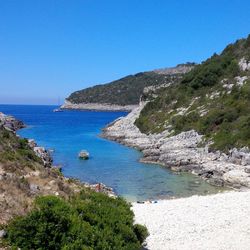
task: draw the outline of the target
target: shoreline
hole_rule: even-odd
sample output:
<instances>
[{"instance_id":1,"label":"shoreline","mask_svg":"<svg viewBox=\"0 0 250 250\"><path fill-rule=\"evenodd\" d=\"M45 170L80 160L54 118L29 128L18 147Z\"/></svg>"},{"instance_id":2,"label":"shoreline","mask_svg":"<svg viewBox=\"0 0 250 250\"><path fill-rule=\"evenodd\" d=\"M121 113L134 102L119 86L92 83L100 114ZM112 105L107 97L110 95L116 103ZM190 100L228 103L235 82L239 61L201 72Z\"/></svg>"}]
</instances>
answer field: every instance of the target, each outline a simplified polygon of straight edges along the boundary
<instances>
[{"instance_id":1,"label":"shoreline","mask_svg":"<svg viewBox=\"0 0 250 250\"><path fill-rule=\"evenodd\" d=\"M140 106L131 111L127 116L119 118L107 125L102 131L100 136L106 139L114 141L126 146L134 148L142 152L143 156L140 160L140 162L157 164L161 165L175 172L189 172L202 178L208 181L211 185L231 188L236 189L241 189L250 188L250 152L248 148L243 148L239 150L235 149L232 150L230 156L218 151L214 152L209 152L208 147L197 147L202 141L202 135L200 135L194 130L187 131L174 136L170 136L170 133L167 129L159 134L151 134L147 135L140 132L140 131L134 124L145 104L141 102Z\"/></svg>"},{"instance_id":2,"label":"shoreline","mask_svg":"<svg viewBox=\"0 0 250 250\"><path fill-rule=\"evenodd\" d=\"M105 103L83 103L75 104L77 103L72 103L69 101L64 101L66 102L62 105L61 105L60 109L65 110L76 110L100 111L117 111L117 112L121 111L125 111L127 112L132 110L138 106L139 105L120 105Z\"/></svg>"},{"instance_id":3,"label":"shoreline","mask_svg":"<svg viewBox=\"0 0 250 250\"><path fill-rule=\"evenodd\" d=\"M51 169L58 169L60 172L60 167L56 166L53 165L53 159L52 155L50 151L44 147L38 145L34 139L28 138L22 138L27 140L28 146L29 146L31 150L33 150L37 157L38 157L42 160L44 168ZM17 131L24 128L28 128L28 126L23 122L10 115L5 115L4 113L0 112L0 126L2 126L13 133L18 137L20 137L21 136L17 135ZM96 191L96 192L100 192L105 193L110 196L114 197L118 196L114 193L113 188L109 187L102 183L90 183L78 180L78 179L73 178L69 178L63 175L64 179L73 179L77 182L84 186Z\"/></svg>"}]
</instances>

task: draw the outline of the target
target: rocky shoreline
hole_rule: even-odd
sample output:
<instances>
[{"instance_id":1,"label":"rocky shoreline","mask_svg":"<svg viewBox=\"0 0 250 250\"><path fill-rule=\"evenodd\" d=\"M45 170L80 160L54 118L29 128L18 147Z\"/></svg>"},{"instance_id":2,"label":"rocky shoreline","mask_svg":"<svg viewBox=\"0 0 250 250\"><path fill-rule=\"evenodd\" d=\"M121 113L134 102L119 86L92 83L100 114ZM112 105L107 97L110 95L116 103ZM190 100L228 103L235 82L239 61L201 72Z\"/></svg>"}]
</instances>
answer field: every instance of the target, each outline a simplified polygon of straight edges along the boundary
<instances>
[{"instance_id":1,"label":"rocky shoreline","mask_svg":"<svg viewBox=\"0 0 250 250\"><path fill-rule=\"evenodd\" d=\"M0 112L0 126L2 126L9 131L14 132L14 134L17 130L25 127L25 124L21 121L18 120L12 116L6 115L4 113Z\"/></svg>"},{"instance_id":2,"label":"rocky shoreline","mask_svg":"<svg viewBox=\"0 0 250 250\"><path fill-rule=\"evenodd\" d=\"M71 110L81 110L100 111L130 111L137 107L139 105L127 105L123 106L119 105L104 103L81 103L77 104L69 102L70 101L65 101L65 102L60 108L60 109Z\"/></svg>"},{"instance_id":3,"label":"rocky shoreline","mask_svg":"<svg viewBox=\"0 0 250 250\"><path fill-rule=\"evenodd\" d=\"M29 147L33 150L37 157L38 157L42 160L44 168L59 168L55 166L53 166L53 158L50 151L47 149L43 147L37 145L36 141L33 139L27 139ZM0 126L2 126L6 129L15 134L16 134L17 130L21 129L26 127L24 123L21 121L12 116L6 115L0 112ZM106 194L112 197L116 197L116 195L111 187L109 187L102 183L96 183L92 184L75 180L74 181L79 183L79 185L85 185L83 186L91 189L97 192L101 192ZM65 179L69 179L67 178L65 177Z\"/></svg>"},{"instance_id":4,"label":"rocky shoreline","mask_svg":"<svg viewBox=\"0 0 250 250\"><path fill-rule=\"evenodd\" d=\"M193 130L181 133L175 136L170 136L170 132L166 130L159 134L153 134L147 135L140 132L140 131L134 124L145 104L146 103L141 103L139 107L136 108L125 117L119 118L104 128L101 136L107 139L112 140L133 148L140 150L143 154L142 162L159 164L178 172L185 171L190 172L207 180L210 184L218 186L226 186L238 189L250 188L250 152L248 148L236 149L231 150L227 155L219 151L213 152L209 152L208 146L202 147L199 146L203 139L197 132Z\"/></svg>"},{"instance_id":5,"label":"rocky shoreline","mask_svg":"<svg viewBox=\"0 0 250 250\"><path fill-rule=\"evenodd\" d=\"M9 131L16 134L17 129L18 130L26 127L24 123L21 121L12 116L6 115L0 112L0 126L2 126ZM46 167L51 167L52 165L53 160L51 155L49 151L43 147L38 146L36 142L32 139L28 139L28 144L29 146L42 161L45 168Z\"/></svg>"}]
</instances>

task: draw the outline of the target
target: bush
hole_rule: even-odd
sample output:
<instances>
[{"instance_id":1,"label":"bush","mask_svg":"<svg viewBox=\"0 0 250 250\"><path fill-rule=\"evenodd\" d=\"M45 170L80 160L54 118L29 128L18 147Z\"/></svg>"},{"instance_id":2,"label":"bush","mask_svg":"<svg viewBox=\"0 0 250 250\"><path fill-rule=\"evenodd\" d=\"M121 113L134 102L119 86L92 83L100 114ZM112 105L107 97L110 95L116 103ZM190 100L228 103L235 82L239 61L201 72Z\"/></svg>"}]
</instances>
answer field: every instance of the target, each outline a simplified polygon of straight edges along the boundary
<instances>
[{"instance_id":1,"label":"bush","mask_svg":"<svg viewBox=\"0 0 250 250\"><path fill-rule=\"evenodd\" d=\"M19 149L28 149L29 148L27 139L23 138L22 138L20 139L19 140Z\"/></svg>"},{"instance_id":2,"label":"bush","mask_svg":"<svg viewBox=\"0 0 250 250\"><path fill-rule=\"evenodd\" d=\"M134 229L134 231L137 236L138 239L142 244L143 242L148 236L149 235L147 229L143 226L139 224L135 224Z\"/></svg>"},{"instance_id":3,"label":"bush","mask_svg":"<svg viewBox=\"0 0 250 250\"><path fill-rule=\"evenodd\" d=\"M148 235L146 228L140 225L133 225L133 214L128 203L120 198L114 199L102 194L88 190L84 190L79 194L73 197L68 201L52 196L41 197L36 200L34 209L30 213L23 217L16 218L8 225L7 232L7 241L14 247L18 247L22 249L93 249L99 250L110 249L124 249L133 250L140 249L141 244Z\"/></svg>"}]
</instances>

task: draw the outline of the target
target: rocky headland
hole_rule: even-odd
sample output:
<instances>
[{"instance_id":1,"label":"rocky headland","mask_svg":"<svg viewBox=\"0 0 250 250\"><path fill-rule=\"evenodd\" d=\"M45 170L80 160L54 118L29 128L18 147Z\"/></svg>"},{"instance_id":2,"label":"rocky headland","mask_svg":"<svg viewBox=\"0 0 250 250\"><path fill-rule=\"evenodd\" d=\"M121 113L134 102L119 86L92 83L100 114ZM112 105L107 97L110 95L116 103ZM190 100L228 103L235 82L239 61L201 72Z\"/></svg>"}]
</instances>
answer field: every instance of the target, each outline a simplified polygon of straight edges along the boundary
<instances>
[{"instance_id":1,"label":"rocky headland","mask_svg":"<svg viewBox=\"0 0 250 250\"><path fill-rule=\"evenodd\" d=\"M159 164L178 172L183 171L187 171L197 175L207 180L211 184L219 186L229 186L235 188L239 188L250 187L250 152L247 147L239 149L233 148L228 155L219 151L213 152L209 152L208 145L201 147L201 143L204 137L193 130L183 132L175 136L170 136L170 133L168 129L158 134L142 134L135 124L135 120L139 117L141 111L145 105L145 103L141 103L139 107L136 108L125 117L119 118L103 129L102 136L106 138L140 150L143 154L142 162L154 163Z\"/></svg>"},{"instance_id":2,"label":"rocky headland","mask_svg":"<svg viewBox=\"0 0 250 250\"><path fill-rule=\"evenodd\" d=\"M100 111L130 111L139 105L121 105L105 103L73 103L71 102L66 100L64 104L60 107L60 109L71 110L81 110Z\"/></svg>"},{"instance_id":3,"label":"rocky headland","mask_svg":"<svg viewBox=\"0 0 250 250\"><path fill-rule=\"evenodd\" d=\"M1 112L0 113L0 126L4 127L7 130L15 133L17 130L25 127L25 125L22 121L18 120L12 116L7 115Z\"/></svg>"},{"instance_id":4,"label":"rocky headland","mask_svg":"<svg viewBox=\"0 0 250 250\"><path fill-rule=\"evenodd\" d=\"M133 75L129 75L117 80L108 83L96 85L88 88L76 91L72 93L66 98L65 102L61 107L61 109L78 110L107 111L130 111L138 106L140 97L143 91L146 87L153 86L158 86L166 84L170 81L174 82L178 82L183 76L185 74L193 69L195 65L194 63L188 63L186 64L181 64L174 67L169 68L157 69L152 71L142 72Z\"/></svg>"}]
</instances>

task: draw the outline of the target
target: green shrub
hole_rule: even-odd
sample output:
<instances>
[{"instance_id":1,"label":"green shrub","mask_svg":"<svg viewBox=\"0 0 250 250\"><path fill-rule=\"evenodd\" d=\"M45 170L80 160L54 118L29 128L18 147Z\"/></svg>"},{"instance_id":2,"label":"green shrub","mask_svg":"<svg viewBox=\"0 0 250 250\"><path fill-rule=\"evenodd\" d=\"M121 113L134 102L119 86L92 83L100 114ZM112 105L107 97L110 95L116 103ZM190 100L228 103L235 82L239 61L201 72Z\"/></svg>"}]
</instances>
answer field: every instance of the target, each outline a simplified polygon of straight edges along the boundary
<instances>
[{"instance_id":1,"label":"green shrub","mask_svg":"<svg viewBox=\"0 0 250 250\"><path fill-rule=\"evenodd\" d=\"M23 217L16 218L7 226L7 241L14 247L18 247L22 249L91 249L99 250L114 249L128 249L126 250L140 249L140 245L144 241L148 234L146 228L140 225L133 225L133 214L128 203L120 198L114 199L102 194L87 190L83 190L81 193L73 197L68 201L53 196L41 197L36 200L34 209L30 213Z\"/></svg>"},{"instance_id":2,"label":"green shrub","mask_svg":"<svg viewBox=\"0 0 250 250\"><path fill-rule=\"evenodd\" d=\"M143 226L139 224L135 224L134 229L134 231L138 239L142 244L143 242L148 236L149 235L147 229Z\"/></svg>"},{"instance_id":3,"label":"green shrub","mask_svg":"<svg viewBox=\"0 0 250 250\"><path fill-rule=\"evenodd\" d=\"M23 138L20 138L19 141L19 149L28 149L29 148L27 139Z\"/></svg>"},{"instance_id":4,"label":"green shrub","mask_svg":"<svg viewBox=\"0 0 250 250\"><path fill-rule=\"evenodd\" d=\"M232 44L228 45L220 55L215 54L209 59L197 66L183 77L180 83L174 84L160 91L157 98L152 100L144 107L135 123L142 132L147 133L154 133L161 132L166 129L166 125L171 127L171 135L192 129L204 135L208 139L214 142L211 148L227 151L233 147L237 147L250 146L250 136L248 120L250 116L250 80L246 80L243 86L237 86L235 76L245 76L250 77L249 71L240 71L238 64L239 60L243 58L250 61L250 35L248 38L239 40ZM224 84L228 85L233 84L231 91ZM184 107L187 112L179 113ZM213 94L218 93L218 95Z\"/></svg>"}]
</instances>

